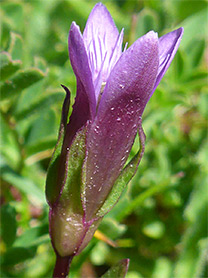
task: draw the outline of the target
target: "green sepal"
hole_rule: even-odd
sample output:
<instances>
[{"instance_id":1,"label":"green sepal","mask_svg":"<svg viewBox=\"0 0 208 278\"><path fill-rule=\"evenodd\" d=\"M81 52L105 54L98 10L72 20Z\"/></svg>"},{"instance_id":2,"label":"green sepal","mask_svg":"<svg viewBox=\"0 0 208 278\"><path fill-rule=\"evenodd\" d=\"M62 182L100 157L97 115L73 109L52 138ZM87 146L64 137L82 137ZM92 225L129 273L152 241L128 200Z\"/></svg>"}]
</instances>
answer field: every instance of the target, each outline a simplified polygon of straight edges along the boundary
<instances>
[{"instance_id":1,"label":"green sepal","mask_svg":"<svg viewBox=\"0 0 208 278\"><path fill-rule=\"evenodd\" d=\"M40 70L36 68L29 68L31 69L24 70L20 70L14 75L10 78L4 83L0 86L1 96L1 98L2 100L13 96L30 86L39 81L45 77L45 74Z\"/></svg>"},{"instance_id":2,"label":"green sepal","mask_svg":"<svg viewBox=\"0 0 208 278\"><path fill-rule=\"evenodd\" d=\"M144 153L145 143L145 135L142 128L142 126L140 123L138 130L139 137L140 143L140 148L138 152L132 159L125 167L117 179L110 192L107 198L101 207L96 214L97 217L102 217L112 209L119 199L124 189L129 182L135 174L142 157Z\"/></svg>"},{"instance_id":3,"label":"green sepal","mask_svg":"<svg viewBox=\"0 0 208 278\"><path fill-rule=\"evenodd\" d=\"M11 55L7 52L1 52L0 55L0 64L1 80L4 80L8 78L12 75L18 70L19 70L22 64L23 63L19 60L12 60L12 59Z\"/></svg>"},{"instance_id":4,"label":"green sepal","mask_svg":"<svg viewBox=\"0 0 208 278\"><path fill-rule=\"evenodd\" d=\"M126 275L128 270L129 264L129 259L126 259L122 260L116 265L109 269L105 274L100 277L102 278L125 278Z\"/></svg>"},{"instance_id":5,"label":"green sepal","mask_svg":"<svg viewBox=\"0 0 208 278\"><path fill-rule=\"evenodd\" d=\"M66 204L66 206L70 210L77 213L82 213L81 195L80 190L82 181L81 176L82 178L82 169L86 152L86 131L87 127L84 127L84 128L77 132L77 133L68 151L67 155L67 159L66 163L67 167L65 170L65 182L63 190L60 199L60 204Z\"/></svg>"},{"instance_id":6,"label":"green sepal","mask_svg":"<svg viewBox=\"0 0 208 278\"><path fill-rule=\"evenodd\" d=\"M59 168L59 164L62 148L64 138L65 134L65 130L67 125L69 106L70 106L70 92L66 87L62 85L66 92L66 96L63 104L62 111L62 115L59 132L58 140L53 154L51 160L49 164L46 181L46 197L49 204L50 205L54 204L59 196L61 188L61 183L59 179L58 181Z\"/></svg>"},{"instance_id":7,"label":"green sepal","mask_svg":"<svg viewBox=\"0 0 208 278\"><path fill-rule=\"evenodd\" d=\"M52 207L50 221L50 228L53 245L57 253L62 256L67 256L76 254L82 250L88 243L91 239L99 223L100 218L91 225L84 223L84 212L82 206L80 188L81 186L82 168L86 152L86 131L87 127L85 127L76 133L71 145L67 150L66 157L63 182L62 185L62 191L58 200L54 206Z\"/></svg>"}]
</instances>

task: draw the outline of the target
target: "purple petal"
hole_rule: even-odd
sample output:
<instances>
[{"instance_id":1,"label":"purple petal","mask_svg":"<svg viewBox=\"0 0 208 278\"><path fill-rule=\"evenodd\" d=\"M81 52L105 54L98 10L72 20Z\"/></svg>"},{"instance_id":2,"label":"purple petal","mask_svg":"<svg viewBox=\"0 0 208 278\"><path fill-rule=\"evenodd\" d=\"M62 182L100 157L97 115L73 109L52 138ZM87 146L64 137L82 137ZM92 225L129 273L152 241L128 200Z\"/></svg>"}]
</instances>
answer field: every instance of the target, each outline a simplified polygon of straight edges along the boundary
<instances>
[{"instance_id":1,"label":"purple petal","mask_svg":"<svg viewBox=\"0 0 208 278\"><path fill-rule=\"evenodd\" d=\"M99 105L98 112L87 137L87 157L85 163L86 170L85 183L85 187L83 195L83 205L86 215L86 222L93 217L97 209L101 206L122 169L127 159L132 146L143 111L154 85L158 70L159 59L158 56L158 39L157 34L153 32L149 33L135 42L121 57L112 71L107 83Z\"/></svg>"},{"instance_id":2,"label":"purple petal","mask_svg":"<svg viewBox=\"0 0 208 278\"><path fill-rule=\"evenodd\" d=\"M120 56L122 52L123 30L120 36L118 31L110 14L104 5L98 2L93 9L89 17L83 34L83 38L85 45L88 54L90 67L92 72L93 80L96 92L97 99L99 94L102 81L103 82L106 82L111 70L117 61Z\"/></svg>"},{"instance_id":3,"label":"purple petal","mask_svg":"<svg viewBox=\"0 0 208 278\"><path fill-rule=\"evenodd\" d=\"M77 82L77 90L75 102L73 106L73 111L70 117L70 121L66 129L66 137L65 135L62 151L62 159L64 162L64 158L66 155L66 151L68 147L70 147L72 140L78 129L80 129L89 119L93 119L95 117L96 109L96 103L93 83L92 82L92 78L87 55L83 40L82 35L78 26L73 22L70 29L68 42L69 44L69 55L71 62L72 67L76 76Z\"/></svg>"},{"instance_id":4,"label":"purple petal","mask_svg":"<svg viewBox=\"0 0 208 278\"><path fill-rule=\"evenodd\" d=\"M92 81L92 77L91 72L89 67L88 58L84 44L82 35L80 31L79 26L77 26L75 22L73 22L70 29L69 34L68 42L69 48L69 55L71 62L71 64L77 79L77 98L77 102L79 98L79 101L84 103L88 102L89 104L90 114L90 118L94 118L96 109L96 105L94 89ZM82 108L82 110L81 111L85 113ZM76 103L75 106L77 105Z\"/></svg>"},{"instance_id":5,"label":"purple petal","mask_svg":"<svg viewBox=\"0 0 208 278\"><path fill-rule=\"evenodd\" d=\"M167 34L159 38L159 66L158 73L154 88L151 95L152 95L169 67L176 53L181 41L183 34L183 28L180 28Z\"/></svg>"}]
</instances>

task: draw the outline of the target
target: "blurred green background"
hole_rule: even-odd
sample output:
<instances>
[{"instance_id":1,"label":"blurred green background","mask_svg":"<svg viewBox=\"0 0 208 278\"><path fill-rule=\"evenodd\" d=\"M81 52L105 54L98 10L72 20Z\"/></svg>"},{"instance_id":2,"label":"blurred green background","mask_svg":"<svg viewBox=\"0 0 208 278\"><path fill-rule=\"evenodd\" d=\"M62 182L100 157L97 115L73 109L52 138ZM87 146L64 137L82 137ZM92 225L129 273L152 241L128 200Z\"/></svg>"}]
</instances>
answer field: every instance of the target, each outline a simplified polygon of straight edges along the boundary
<instances>
[{"instance_id":1,"label":"blurred green background","mask_svg":"<svg viewBox=\"0 0 208 278\"><path fill-rule=\"evenodd\" d=\"M113 248L105 242L94 238L84 252L73 261L70 277L99 277L109 268L123 258L130 258L130 265L127 278L207 278L208 245L207 234L207 215L208 193L207 185L208 145L207 140L208 92L207 67L208 57L206 32L208 25L207 1L183 1L159 0L142 1L116 0L114 1L102 1L110 11L119 30L124 26L125 30L124 43L128 41L130 46L138 37L153 29L158 32L160 36L181 26L184 26L184 35L178 52L170 68L146 108L143 118L143 125L146 135L146 150L137 174L128 186L119 203L104 219L98 230L116 244L118 248ZM0 246L1 254L1 277L51 277L55 259L48 235L48 207L45 200L44 190L47 167L57 138L62 103L65 95L59 84L68 85L74 99L76 85L74 76L68 57L67 37L71 22L75 21L83 30L89 14L96 2L84 0L44 0L1 1L0 15L1 21L1 100L0 104L1 118L1 240ZM137 138L131 156L138 150L139 144Z\"/></svg>"}]
</instances>

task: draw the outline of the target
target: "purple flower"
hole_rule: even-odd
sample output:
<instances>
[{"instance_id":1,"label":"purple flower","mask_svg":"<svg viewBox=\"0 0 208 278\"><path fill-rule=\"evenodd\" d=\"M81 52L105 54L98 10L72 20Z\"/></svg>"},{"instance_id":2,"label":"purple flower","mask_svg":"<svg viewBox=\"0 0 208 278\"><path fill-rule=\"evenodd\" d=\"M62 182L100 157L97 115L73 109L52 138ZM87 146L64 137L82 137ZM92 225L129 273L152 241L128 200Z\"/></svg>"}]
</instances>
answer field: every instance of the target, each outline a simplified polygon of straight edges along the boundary
<instances>
[{"instance_id":1,"label":"purple flower","mask_svg":"<svg viewBox=\"0 0 208 278\"><path fill-rule=\"evenodd\" d=\"M101 219L117 201L125 185L135 173L144 151L144 137L141 125L141 118L146 105L169 66L179 46L183 32L182 27L159 38L156 32L151 31L139 39L131 46L122 52L123 30L119 33L110 14L104 5L100 3L95 6L90 15L82 36L78 26L73 21L69 33L69 53L71 64L77 79L77 93L69 123L67 122L69 91L65 88L68 93L65 101L59 139L51 164L49 168L46 191L48 201L50 205L50 231L54 249L62 256L72 255L81 251L92 237ZM141 149L129 165L125 165L138 130L140 138ZM56 178L49 178L53 174Z\"/></svg>"}]
</instances>

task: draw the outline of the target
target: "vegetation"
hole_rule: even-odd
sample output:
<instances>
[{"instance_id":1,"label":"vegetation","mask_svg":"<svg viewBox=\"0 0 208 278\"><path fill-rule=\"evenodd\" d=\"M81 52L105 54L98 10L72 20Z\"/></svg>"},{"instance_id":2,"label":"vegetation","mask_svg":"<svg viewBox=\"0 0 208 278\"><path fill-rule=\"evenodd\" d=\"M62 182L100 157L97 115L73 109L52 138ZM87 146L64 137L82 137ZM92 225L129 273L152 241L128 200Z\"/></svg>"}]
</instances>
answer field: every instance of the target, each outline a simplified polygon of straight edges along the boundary
<instances>
[{"instance_id":1,"label":"vegetation","mask_svg":"<svg viewBox=\"0 0 208 278\"><path fill-rule=\"evenodd\" d=\"M99 231L85 250L73 260L69 277L99 277L119 261L125 258L131 258L127 278L203 278L208 277L207 259L208 255L207 224L207 207L208 203L207 180L207 120L208 112L207 61L206 38L205 33L207 26L207 1L145 0L147 1L116 0L114 1L102 1L110 11L120 31L123 26L125 30L124 43L128 41L130 45L139 37L153 28L160 36L181 26L184 26L184 35L178 52L170 68L146 108L143 118L143 127L146 134L146 150L137 174L128 186L119 202L100 224ZM48 233L48 209L44 193L47 167L57 139L62 105L65 94L60 84L68 86L74 99L76 91L75 79L68 57L67 37L71 22L75 21L83 29L89 14L96 2L84 0L34 0L1 1L0 15L1 19L1 80L0 84L1 92L0 110L1 114L1 240L0 246L1 254L1 277L51 277L55 260ZM131 155L137 152L139 145L137 137Z\"/></svg>"}]
</instances>

